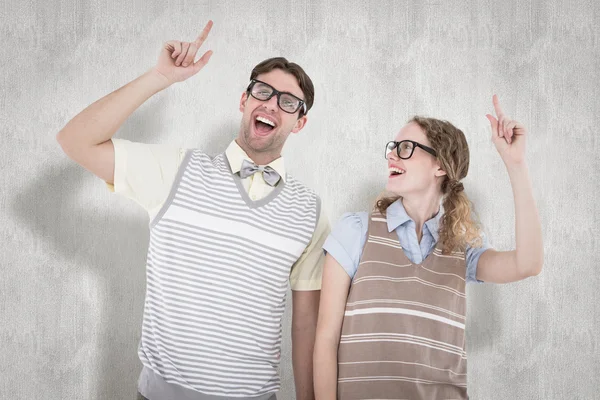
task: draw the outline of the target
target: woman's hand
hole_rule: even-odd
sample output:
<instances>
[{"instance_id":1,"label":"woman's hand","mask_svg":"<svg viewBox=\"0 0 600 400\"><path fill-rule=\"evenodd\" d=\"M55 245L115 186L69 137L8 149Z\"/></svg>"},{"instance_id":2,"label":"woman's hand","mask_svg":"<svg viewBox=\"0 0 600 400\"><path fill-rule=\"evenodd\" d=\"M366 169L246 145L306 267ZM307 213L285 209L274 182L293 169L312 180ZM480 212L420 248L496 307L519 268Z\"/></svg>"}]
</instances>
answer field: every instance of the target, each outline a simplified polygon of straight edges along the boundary
<instances>
[{"instance_id":1,"label":"woman's hand","mask_svg":"<svg viewBox=\"0 0 600 400\"><path fill-rule=\"evenodd\" d=\"M493 97L493 104L497 118L487 113L486 116L490 122L492 130L492 140L503 161L507 167L525 163L525 147L527 130L522 124L506 116L500 106L498 98L495 94Z\"/></svg>"}]
</instances>

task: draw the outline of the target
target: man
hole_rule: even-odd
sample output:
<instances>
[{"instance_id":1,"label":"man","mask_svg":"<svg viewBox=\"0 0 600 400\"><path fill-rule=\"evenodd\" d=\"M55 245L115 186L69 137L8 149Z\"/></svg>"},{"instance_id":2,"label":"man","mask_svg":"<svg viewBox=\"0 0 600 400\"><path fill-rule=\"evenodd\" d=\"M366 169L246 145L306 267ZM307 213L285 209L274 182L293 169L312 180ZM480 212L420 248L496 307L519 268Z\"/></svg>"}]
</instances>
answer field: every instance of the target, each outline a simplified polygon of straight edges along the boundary
<instances>
[{"instance_id":1,"label":"man","mask_svg":"<svg viewBox=\"0 0 600 400\"><path fill-rule=\"evenodd\" d=\"M156 66L135 80L94 103L77 115L59 132L57 139L68 156L107 182L110 188L136 201L148 211L150 218L150 239L147 261L147 289L139 354L143 367L138 386L140 399L274 399L279 386L278 368L281 342L281 319L284 311L288 280L293 291L292 350L297 399L313 399L312 356L321 280L322 245L329 232L329 224L316 195L286 173L281 151L288 136L304 128L314 97L314 86L302 68L282 58L265 60L254 68L247 91L242 94L239 108L243 115L238 136L223 153L213 158L196 149L188 150L111 139L126 118L152 95L199 72L212 55L210 50L194 63L196 54L213 26L211 20L195 42L168 41L163 47Z\"/></svg>"}]
</instances>

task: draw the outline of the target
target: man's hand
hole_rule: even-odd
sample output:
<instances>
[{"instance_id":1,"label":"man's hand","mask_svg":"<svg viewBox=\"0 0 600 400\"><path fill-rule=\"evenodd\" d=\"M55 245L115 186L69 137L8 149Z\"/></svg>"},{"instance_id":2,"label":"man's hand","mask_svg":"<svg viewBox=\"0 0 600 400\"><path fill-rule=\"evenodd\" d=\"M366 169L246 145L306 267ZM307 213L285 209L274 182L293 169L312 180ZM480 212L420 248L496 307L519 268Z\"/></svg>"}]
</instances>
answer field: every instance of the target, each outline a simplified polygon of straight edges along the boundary
<instances>
[{"instance_id":1,"label":"man's hand","mask_svg":"<svg viewBox=\"0 0 600 400\"><path fill-rule=\"evenodd\" d=\"M196 54L206 39L212 27L213 23L210 19L202 32L193 42L169 41L164 44L157 63L154 70L164 77L168 85L186 80L200 71L208 62L212 54L211 50L207 51L198 61L194 62Z\"/></svg>"},{"instance_id":2,"label":"man's hand","mask_svg":"<svg viewBox=\"0 0 600 400\"><path fill-rule=\"evenodd\" d=\"M197 52L207 37L213 22L209 21L201 34L195 41L190 43L186 42L170 41L164 44L156 66L133 81L98 100L76 115L57 135L57 140L67 155L75 161L108 183L114 183L114 172L115 156L113 144L111 138L127 118L142 104L151 96L176 82L182 81L192 76L202 69L211 57L212 52L208 51L196 62L193 62Z\"/></svg>"}]
</instances>

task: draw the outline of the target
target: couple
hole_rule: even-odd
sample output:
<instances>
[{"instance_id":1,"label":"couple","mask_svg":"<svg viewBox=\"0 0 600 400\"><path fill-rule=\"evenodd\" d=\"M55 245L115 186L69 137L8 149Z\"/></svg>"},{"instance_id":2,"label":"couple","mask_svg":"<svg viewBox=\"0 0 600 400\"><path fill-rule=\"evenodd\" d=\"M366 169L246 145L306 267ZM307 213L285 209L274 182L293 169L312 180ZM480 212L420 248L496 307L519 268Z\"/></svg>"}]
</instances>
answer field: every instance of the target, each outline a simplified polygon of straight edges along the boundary
<instances>
[{"instance_id":1,"label":"couple","mask_svg":"<svg viewBox=\"0 0 600 400\"><path fill-rule=\"evenodd\" d=\"M514 193L516 251L499 252L490 248L474 219L461 181L468 173L469 151L464 134L445 120L415 117L384 147L389 176L385 196L380 197L372 212L345 214L331 232L318 196L287 173L281 152L288 135L302 131L314 99L314 85L301 67L282 58L266 59L253 69L247 90L242 94L239 106L243 116L238 136L223 153L213 158L198 149L189 150L111 139L123 122L152 95L196 74L211 58L210 50L195 62L196 54L213 26L211 21L194 42L169 41L164 45L155 68L84 109L59 132L57 139L69 157L108 183L110 189L138 202L150 215L150 240L147 258L147 288L139 353L143 366L138 385L140 399L274 399L279 386L278 370L281 342L281 323L288 283L293 292L292 353L297 400L391 398L428 399L466 398L465 282L513 282L541 272L543 255L540 225L525 161L526 128L504 115L495 96L493 100L497 118L487 115L492 128L492 139L508 171Z\"/></svg>"}]
</instances>

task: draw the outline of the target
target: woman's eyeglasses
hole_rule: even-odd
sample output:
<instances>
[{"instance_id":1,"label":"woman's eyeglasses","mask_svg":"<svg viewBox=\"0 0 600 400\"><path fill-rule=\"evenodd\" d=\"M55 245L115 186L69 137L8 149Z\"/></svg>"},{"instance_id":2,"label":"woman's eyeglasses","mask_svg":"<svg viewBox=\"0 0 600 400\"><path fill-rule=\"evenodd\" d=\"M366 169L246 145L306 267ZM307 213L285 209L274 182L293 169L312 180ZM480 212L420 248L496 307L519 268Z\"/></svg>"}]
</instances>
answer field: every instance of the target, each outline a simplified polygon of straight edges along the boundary
<instances>
[{"instance_id":1,"label":"woman's eyeglasses","mask_svg":"<svg viewBox=\"0 0 600 400\"><path fill-rule=\"evenodd\" d=\"M435 150L427 146L421 144L415 141L409 140L404 140L399 142L393 141L387 142L386 147L385 157L387 160L389 155L395 148L397 156L401 159L409 159L413 155L415 148L419 147L433 156L437 158L437 154Z\"/></svg>"}]
</instances>

